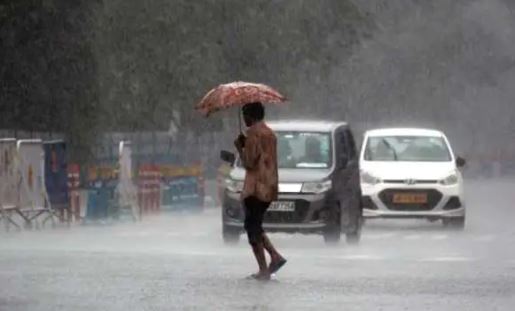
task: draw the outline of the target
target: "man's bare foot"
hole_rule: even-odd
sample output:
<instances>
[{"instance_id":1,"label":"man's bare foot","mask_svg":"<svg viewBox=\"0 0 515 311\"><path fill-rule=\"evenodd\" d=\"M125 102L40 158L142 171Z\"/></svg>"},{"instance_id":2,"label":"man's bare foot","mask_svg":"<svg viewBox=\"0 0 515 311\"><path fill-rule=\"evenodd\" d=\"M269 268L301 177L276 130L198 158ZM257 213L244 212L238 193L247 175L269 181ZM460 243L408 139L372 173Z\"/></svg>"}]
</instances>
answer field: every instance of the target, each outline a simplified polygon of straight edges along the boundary
<instances>
[{"instance_id":1,"label":"man's bare foot","mask_svg":"<svg viewBox=\"0 0 515 311\"><path fill-rule=\"evenodd\" d=\"M266 272L259 272L254 274L253 274L248 277L251 279L253 279L261 281L269 281L271 277L270 278L270 273Z\"/></svg>"}]
</instances>

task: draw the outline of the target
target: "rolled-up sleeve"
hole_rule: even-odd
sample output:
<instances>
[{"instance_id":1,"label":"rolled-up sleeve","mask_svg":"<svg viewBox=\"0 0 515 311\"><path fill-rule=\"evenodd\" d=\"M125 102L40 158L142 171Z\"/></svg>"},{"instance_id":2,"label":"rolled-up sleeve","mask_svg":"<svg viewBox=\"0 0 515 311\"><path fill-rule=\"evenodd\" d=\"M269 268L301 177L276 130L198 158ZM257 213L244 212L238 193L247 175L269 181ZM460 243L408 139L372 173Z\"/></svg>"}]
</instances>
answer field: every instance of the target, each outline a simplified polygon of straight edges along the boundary
<instances>
[{"instance_id":1,"label":"rolled-up sleeve","mask_svg":"<svg viewBox=\"0 0 515 311\"><path fill-rule=\"evenodd\" d=\"M253 133L248 136L245 142L245 146L241 155L242 165L248 170L252 170L257 167L258 161L260 155L259 140L256 134Z\"/></svg>"}]
</instances>

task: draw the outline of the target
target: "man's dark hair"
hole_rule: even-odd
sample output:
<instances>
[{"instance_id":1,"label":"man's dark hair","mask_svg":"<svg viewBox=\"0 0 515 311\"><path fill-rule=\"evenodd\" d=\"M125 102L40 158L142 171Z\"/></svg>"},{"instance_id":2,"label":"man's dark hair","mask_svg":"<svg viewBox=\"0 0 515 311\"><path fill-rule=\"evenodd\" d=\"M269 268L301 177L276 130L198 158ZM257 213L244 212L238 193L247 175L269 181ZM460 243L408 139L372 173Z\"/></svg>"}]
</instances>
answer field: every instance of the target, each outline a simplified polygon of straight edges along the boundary
<instances>
[{"instance_id":1,"label":"man's dark hair","mask_svg":"<svg viewBox=\"0 0 515 311\"><path fill-rule=\"evenodd\" d=\"M243 109L243 114L249 116L253 119L257 121L260 121L264 119L265 114L265 110L263 104L259 102L253 102L255 103L250 103L243 106L242 111Z\"/></svg>"}]
</instances>

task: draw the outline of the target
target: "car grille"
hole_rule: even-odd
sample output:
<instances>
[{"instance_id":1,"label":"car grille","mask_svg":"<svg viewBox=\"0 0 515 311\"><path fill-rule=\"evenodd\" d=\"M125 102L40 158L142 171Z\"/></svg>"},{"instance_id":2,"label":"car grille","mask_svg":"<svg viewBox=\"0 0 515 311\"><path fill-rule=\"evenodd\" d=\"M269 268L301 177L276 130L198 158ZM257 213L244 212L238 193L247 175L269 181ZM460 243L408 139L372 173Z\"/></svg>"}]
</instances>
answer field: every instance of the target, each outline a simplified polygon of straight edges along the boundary
<instances>
[{"instance_id":1,"label":"car grille","mask_svg":"<svg viewBox=\"0 0 515 311\"><path fill-rule=\"evenodd\" d=\"M402 180L396 179L387 179L382 181L385 183L390 184L410 184L408 183L415 184L437 184L438 182L438 180L410 180L400 179Z\"/></svg>"},{"instance_id":2,"label":"car grille","mask_svg":"<svg viewBox=\"0 0 515 311\"><path fill-rule=\"evenodd\" d=\"M442 198L442 194L438 191L433 189L387 189L380 192L379 197L389 210L398 211L428 211L434 209L439 202ZM427 203L423 204L403 204L393 203L393 196L397 193L426 193L428 199Z\"/></svg>"},{"instance_id":3,"label":"car grille","mask_svg":"<svg viewBox=\"0 0 515 311\"><path fill-rule=\"evenodd\" d=\"M304 221L306 217L309 207L309 202L304 200L295 200L295 212L273 211L267 211L264 217L264 223L300 223Z\"/></svg>"}]
</instances>

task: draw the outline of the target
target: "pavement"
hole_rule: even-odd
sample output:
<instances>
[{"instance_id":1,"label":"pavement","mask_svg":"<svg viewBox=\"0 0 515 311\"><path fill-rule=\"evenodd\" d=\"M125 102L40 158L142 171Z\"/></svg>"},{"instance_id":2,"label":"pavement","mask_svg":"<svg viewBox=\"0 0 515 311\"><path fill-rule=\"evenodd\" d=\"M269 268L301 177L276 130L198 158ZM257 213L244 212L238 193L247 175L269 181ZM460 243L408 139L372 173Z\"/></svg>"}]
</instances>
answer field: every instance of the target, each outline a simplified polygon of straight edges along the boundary
<instances>
[{"instance_id":1,"label":"pavement","mask_svg":"<svg viewBox=\"0 0 515 311\"><path fill-rule=\"evenodd\" d=\"M326 246L321 236L294 234L272 234L271 239L290 262L269 282L259 282L245 279L256 267L244 236L236 246L224 246L221 237L221 217L219 208L210 208L201 213L176 212L150 216L138 223L124 222L112 225L95 225L32 231L0 233L0 310L329 310L513 310L515 303L515 199L515 180L468 180L466 186L468 211L466 228L462 233L446 229L439 222L431 223L424 220L373 220L366 223L360 245Z\"/></svg>"}]
</instances>

